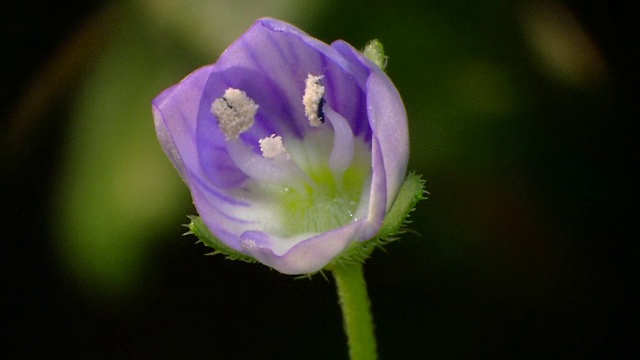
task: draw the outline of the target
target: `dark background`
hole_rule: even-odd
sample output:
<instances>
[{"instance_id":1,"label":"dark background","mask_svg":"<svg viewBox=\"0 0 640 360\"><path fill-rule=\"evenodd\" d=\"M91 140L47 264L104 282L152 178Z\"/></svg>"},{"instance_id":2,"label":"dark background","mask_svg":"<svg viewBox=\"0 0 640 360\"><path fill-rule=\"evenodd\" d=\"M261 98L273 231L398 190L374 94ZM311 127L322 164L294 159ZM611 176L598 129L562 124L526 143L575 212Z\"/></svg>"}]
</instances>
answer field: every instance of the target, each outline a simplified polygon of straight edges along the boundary
<instances>
[{"instance_id":1,"label":"dark background","mask_svg":"<svg viewBox=\"0 0 640 360\"><path fill-rule=\"evenodd\" d=\"M412 155L410 167L425 176L430 197L413 213L413 231L373 256L365 265L382 359L587 358L637 358L638 351L637 299L630 294L635 286L636 193L634 145L636 140L635 122L638 118L637 62L637 33L623 15L629 11L612 2L538 2L550 12L566 11L590 39L603 65L577 80L545 75L527 47L521 25L523 2L479 2L475 4L398 1L367 4L332 2L304 30L326 42L341 37L357 45L379 36L390 55L388 72L403 95L410 119ZM147 228L154 245L144 248L144 269L118 287L91 285L92 278L70 271L60 253L56 196L67 185L57 181L66 167L76 96L101 57L113 23L137 16L121 1L10 2L1 4L3 45L2 130L2 278L2 352L19 359L42 353L70 358L191 358L346 359L346 347L333 282L320 276L296 280L259 266L203 256L206 250L180 234L184 215L193 213L186 195L161 229ZM495 111L484 87L505 72L515 92L508 112L499 101ZM207 61L175 38L187 59L171 78L153 89L157 93ZM480 66L480 73L455 67L467 59L479 59L491 69ZM137 121L151 123L151 113Z\"/></svg>"}]
</instances>

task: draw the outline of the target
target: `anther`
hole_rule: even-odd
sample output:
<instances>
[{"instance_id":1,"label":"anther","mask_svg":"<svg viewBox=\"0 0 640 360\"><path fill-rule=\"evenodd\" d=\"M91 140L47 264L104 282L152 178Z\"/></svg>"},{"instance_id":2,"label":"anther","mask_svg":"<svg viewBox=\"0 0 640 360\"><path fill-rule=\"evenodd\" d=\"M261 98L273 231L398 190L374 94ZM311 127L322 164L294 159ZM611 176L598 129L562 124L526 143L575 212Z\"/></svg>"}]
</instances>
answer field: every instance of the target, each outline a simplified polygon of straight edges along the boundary
<instances>
[{"instance_id":1,"label":"anther","mask_svg":"<svg viewBox=\"0 0 640 360\"><path fill-rule=\"evenodd\" d=\"M259 107L252 99L248 97L244 91L232 88L227 88L223 96L212 102L211 111L216 117L221 131L224 133L226 140L235 140L241 134L252 127L255 121L255 116Z\"/></svg>"},{"instance_id":2,"label":"anther","mask_svg":"<svg viewBox=\"0 0 640 360\"><path fill-rule=\"evenodd\" d=\"M282 137L274 134L259 140L260 147L263 157L269 159L289 159L289 155L283 145Z\"/></svg>"},{"instance_id":3,"label":"anther","mask_svg":"<svg viewBox=\"0 0 640 360\"><path fill-rule=\"evenodd\" d=\"M325 88L319 81L323 78L322 74L318 76L309 74L306 81L305 91L303 97L303 104L305 108L305 114L309 121L309 124L313 127L320 127L324 122L324 115L323 111Z\"/></svg>"}]
</instances>

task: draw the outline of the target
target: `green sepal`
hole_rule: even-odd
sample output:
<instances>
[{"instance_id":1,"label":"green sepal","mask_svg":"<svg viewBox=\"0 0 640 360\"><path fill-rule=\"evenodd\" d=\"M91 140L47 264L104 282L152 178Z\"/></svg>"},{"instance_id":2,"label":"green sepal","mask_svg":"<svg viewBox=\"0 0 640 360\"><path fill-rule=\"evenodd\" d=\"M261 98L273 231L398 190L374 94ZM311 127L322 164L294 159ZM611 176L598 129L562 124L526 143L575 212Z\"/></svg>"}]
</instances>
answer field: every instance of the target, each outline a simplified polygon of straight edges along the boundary
<instances>
[{"instance_id":1,"label":"green sepal","mask_svg":"<svg viewBox=\"0 0 640 360\"><path fill-rule=\"evenodd\" d=\"M367 259L375 248L383 248L383 246L398 239L398 236L408 230L407 226L410 222L409 217L410 213L414 210L418 202L423 199L428 194L424 188L425 181L420 176L412 172L407 175L401 187L394 203L386 215L380 230L374 238L363 242L354 242L345 250L330 262L325 268L330 270L333 266L340 265L345 265L351 263L362 263Z\"/></svg>"},{"instance_id":2,"label":"green sepal","mask_svg":"<svg viewBox=\"0 0 640 360\"><path fill-rule=\"evenodd\" d=\"M241 253L226 245L212 234L199 216L188 216L191 223L184 225L190 230L183 235L193 234L200 240L196 243L202 243L206 246L215 250L207 255L212 255L223 254L227 259L234 260L239 260L251 263L258 261L251 257Z\"/></svg>"},{"instance_id":3,"label":"green sepal","mask_svg":"<svg viewBox=\"0 0 640 360\"><path fill-rule=\"evenodd\" d=\"M383 46L379 40L373 39L368 42L365 46L362 52L366 57L377 65L380 69L384 71L387 65L388 57L384 55L384 50Z\"/></svg>"}]
</instances>

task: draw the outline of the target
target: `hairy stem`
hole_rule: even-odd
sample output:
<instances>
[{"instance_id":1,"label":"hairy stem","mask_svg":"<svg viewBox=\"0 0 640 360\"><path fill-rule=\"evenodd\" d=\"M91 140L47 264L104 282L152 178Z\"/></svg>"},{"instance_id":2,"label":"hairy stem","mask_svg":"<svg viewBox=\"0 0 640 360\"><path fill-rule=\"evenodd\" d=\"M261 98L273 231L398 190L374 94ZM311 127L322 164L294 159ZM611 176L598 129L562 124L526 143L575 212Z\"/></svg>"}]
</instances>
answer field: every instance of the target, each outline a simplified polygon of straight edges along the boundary
<instances>
[{"instance_id":1,"label":"hairy stem","mask_svg":"<svg viewBox=\"0 0 640 360\"><path fill-rule=\"evenodd\" d=\"M358 263L343 265L335 265L331 269L335 278L340 305L343 313L344 327L348 338L349 354L351 360L371 360L377 358L374 330L370 307L363 270L363 265Z\"/></svg>"}]
</instances>

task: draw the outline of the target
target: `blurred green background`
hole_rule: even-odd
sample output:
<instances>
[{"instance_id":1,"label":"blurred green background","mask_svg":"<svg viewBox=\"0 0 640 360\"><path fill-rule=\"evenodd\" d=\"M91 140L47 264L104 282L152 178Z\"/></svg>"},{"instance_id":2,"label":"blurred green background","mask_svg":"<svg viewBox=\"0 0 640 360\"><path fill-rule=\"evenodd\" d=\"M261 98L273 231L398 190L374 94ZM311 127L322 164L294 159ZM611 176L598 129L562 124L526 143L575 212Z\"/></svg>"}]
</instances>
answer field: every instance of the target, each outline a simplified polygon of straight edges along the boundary
<instances>
[{"instance_id":1,"label":"blurred green background","mask_svg":"<svg viewBox=\"0 0 640 360\"><path fill-rule=\"evenodd\" d=\"M333 282L320 276L298 281L260 266L203 256L207 251L191 237L182 237L186 216L195 213L187 190L157 144L152 122L150 99L197 68L211 62L258 17L270 16L289 21L327 43L340 38L360 47L373 37L381 40L389 57L387 71L405 100L411 133L411 168L424 176L430 196L413 214L412 231L368 260L366 270L382 359L589 358L633 358L638 352L637 300L630 296L637 280L632 271L636 256L631 250L634 194L632 146L636 135L630 123L638 118L636 63L631 25L620 21L625 10L606 2L544 1L242 1L220 0L78 1L47 2L37 0L2 4L2 32L8 65L3 66L1 184L2 194L3 338L13 340L1 350L28 356L46 349L48 355L86 358L345 359L347 352Z\"/></svg>"}]
</instances>

